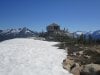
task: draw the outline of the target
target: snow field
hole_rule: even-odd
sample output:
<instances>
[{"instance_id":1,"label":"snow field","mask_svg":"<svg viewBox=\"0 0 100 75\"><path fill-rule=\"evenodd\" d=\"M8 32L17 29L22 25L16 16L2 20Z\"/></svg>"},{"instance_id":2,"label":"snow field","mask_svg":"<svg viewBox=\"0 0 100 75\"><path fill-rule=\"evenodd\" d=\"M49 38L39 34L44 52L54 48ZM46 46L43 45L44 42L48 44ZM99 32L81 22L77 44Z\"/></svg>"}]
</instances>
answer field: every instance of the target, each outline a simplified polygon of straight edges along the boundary
<instances>
[{"instance_id":1,"label":"snow field","mask_svg":"<svg viewBox=\"0 0 100 75\"><path fill-rule=\"evenodd\" d=\"M0 43L0 75L71 75L71 74L64 70L62 66L62 62L65 57L66 57L66 53L61 49L57 49L59 48L52 46L58 43L54 42L50 42L37 40L29 39L19 38L21 39L14 39L5 41Z\"/></svg>"}]
</instances>

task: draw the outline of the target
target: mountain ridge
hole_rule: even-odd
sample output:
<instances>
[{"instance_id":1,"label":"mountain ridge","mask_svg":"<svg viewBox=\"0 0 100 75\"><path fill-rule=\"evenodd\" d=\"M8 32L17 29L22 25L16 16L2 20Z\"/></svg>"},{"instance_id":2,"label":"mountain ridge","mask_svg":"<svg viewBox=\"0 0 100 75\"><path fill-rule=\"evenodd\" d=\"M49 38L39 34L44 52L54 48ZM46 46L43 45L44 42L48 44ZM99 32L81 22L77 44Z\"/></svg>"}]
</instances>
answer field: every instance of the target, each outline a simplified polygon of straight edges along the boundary
<instances>
[{"instance_id":1,"label":"mountain ridge","mask_svg":"<svg viewBox=\"0 0 100 75\"><path fill-rule=\"evenodd\" d=\"M23 38L35 36L37 35L36 32L33 31L25 27L24 28L12 29L0 30L0 41L1 41L14 38L21 38L22 37Z\"/></svg>"}]
</instances>

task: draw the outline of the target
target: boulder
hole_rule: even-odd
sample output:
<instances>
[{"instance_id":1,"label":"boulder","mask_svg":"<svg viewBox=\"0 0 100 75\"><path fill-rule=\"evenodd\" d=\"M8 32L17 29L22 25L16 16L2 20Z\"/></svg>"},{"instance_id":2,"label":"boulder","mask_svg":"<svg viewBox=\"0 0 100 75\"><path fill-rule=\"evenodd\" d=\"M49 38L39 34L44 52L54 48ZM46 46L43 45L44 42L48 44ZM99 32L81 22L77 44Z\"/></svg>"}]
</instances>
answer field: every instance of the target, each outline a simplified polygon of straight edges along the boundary
<instances>
[{"instance_id":1,"label":"boulder","mask_svg":"<svg viewBox=\"0 0 100 75\"><path fill-rule=\"evenodd\" d=\"M79 64L74 62L74 60L70 59L69 60L68 58L64 60L63 63L63 68L67 70L73 74L76 75L80 75L80 68Z\"/></svg>"},{"instance_id":2,"label":"boulder","mask_svg":"<svg viewBox=\"0 0 100 75\"><path fill-rule=\"evenodd\" d=\"M80 67L78 63L76 63L75 65L74 63L74 67L71 69L71 73L75 75L80 75Z\"/></svg>"},{"instance_id":3,"label":"boulder","mask_svg":"<svg viewBox=\"0 0 100 75\"><path fill-rule=\"evenodd\" d=\"M72 65L76 64L74 62L74 60L66 59L64 60L63 61L63 68L69 71L71 70Z\"/></svg>"},{"instance_id":4,"label":"boulder","mask_svg":"<svg viewBox=\"0 0 100 75\"><path fill-rule=\"evenodd\" d=\"M100 65L96 64L88 64L84 66L80 73L80 75L100 75Z\"/></svg>"}]
</instances>

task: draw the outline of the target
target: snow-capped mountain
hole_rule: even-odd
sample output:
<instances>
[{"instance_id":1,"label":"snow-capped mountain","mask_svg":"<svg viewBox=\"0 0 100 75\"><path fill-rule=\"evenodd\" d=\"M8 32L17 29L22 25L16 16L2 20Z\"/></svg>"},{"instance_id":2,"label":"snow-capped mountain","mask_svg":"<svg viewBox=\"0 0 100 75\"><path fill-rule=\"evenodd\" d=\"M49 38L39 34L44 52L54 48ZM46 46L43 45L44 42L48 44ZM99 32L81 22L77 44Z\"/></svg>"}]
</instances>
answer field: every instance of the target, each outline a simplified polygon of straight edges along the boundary
<instances>
[{"instance_id":1,"label":"snow-capped mountain","mask_svg":"<svg viewBox=\"0 0 100 75\"><path fill-rule=\"evenodd\" d=\"M87 32L84 34L84 35L86 39L89 39L90 35L92 37L93 32L91 31Z\"/></svg>"},{"instance_id":2,"label":"snow-capped mountain","mask_svg":"<svg viewBox=\"0 0 100 75\"><path fill-rule=\"evenodd\" d=\"M74 37L76 38L83 34L83 35L87 32L81 31L77 31L73 33Z\"/></svg>"},{"instance_id":3,"label":"snow-capped mountain","mask_svg":"<svg viewBox=\"0 0 100 75\"><path fill-rule=\"evenodd\" d=\"M13 34L24 33L24 34L31 33L32 34L34 32L29 29L25 27L23 28L15 29L11 29L1 30L1 34L10 34L15 33Z\"/></svg>"},{"instance_id":4,"label":"snow-capped mountain","mask_svg":"<svg viewBox=\"0 0 100 75\"><path fill-rule=\"evenodd\" d=\"M87 39L90 35L93 39L96 39L94 40L100 39L100 30L98 30L93 32L91 31L84 34L86 37Z\"/></svg>"},{"instance_id":5,"label":"snow-capped mountain","mask_svg":"<svg viewBox=\"0 0 100 75\"><path fill-rule=\"evenodd\" d=\"M24 28L12 29L0 30L0 41L13 38L20 37L27 37L36 36L36 33L29 29L25 27Z\"/></svg>"},{"instance_id":6,"label":"snow-capped mountain","mask_svg":"<svg viewBox=\"0 0 100 75\"><path fill-rule=\"evenodd\" d=\"M91 31L87 32L86 31L85 35L92 35L94 33Z\"/></svg>"},{"instance_id":7,"label":"snow-capped mountain","mask_svg":"<svg viewBox=\"0 0 100 75\"><path fill-rule=\"evenodd\" d=\"M75 34L80 35L85 33L81 31L76 31Z\"/></svg>"},{"instance_id":8,"label":"snow-capped mountain","mask_svg":"<svg viewBox=\"0 0 100 75\"><path fill-rule=\"evenodd\" d=\"M100 30L96 30L98 31L92 31L86 32L78 31L74 32L74 37L77 37L81 35L82 34L87 38L91 35L92 38L95 39L100 39Z\"/></svg>"},{"instance_id":9,"label":"snow-capped mountain","mask_svg":"<svg viewBox=\"0 0 100 75\"><path fill-rule=\"evenodd\" d=\"M98 31L94 31L92 34L92 37L95 39L100 39L100 30L96 30Z\"/></svg>"}]
</instances>

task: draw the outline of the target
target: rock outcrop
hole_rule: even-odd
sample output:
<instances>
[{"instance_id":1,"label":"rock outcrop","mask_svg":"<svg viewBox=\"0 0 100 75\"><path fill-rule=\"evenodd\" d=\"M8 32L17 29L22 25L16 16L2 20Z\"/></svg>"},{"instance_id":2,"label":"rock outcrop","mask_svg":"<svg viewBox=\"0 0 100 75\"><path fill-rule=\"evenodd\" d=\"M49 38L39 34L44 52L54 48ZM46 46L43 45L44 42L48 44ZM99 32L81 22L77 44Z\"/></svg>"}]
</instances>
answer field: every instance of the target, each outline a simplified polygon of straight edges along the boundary
<instances>
[{"instance_id":1,"label":"rock outcrop","mask_svg":"<svg viewBox=\"0 0 100 75\"><path fill-rule=\"evenodd\" d=\"M88 47L84 48L86 47L81 47L81 49L80 50L76 50L80 48L76 48L74 47L70 49L71 48L66 49L69 51L67 51L68 53L67 57L63 62L63 68L67 70L73 74L74 75L100 75L100 52L98 50L100 46L95 46L97 47ZM74 48L76 49L73 49ZM76 51L73 51L74 50Z\"/></svg>"}]
</instances>

